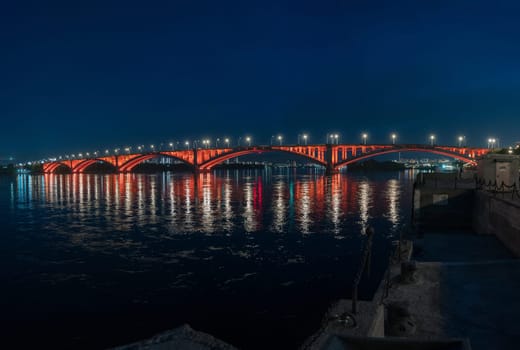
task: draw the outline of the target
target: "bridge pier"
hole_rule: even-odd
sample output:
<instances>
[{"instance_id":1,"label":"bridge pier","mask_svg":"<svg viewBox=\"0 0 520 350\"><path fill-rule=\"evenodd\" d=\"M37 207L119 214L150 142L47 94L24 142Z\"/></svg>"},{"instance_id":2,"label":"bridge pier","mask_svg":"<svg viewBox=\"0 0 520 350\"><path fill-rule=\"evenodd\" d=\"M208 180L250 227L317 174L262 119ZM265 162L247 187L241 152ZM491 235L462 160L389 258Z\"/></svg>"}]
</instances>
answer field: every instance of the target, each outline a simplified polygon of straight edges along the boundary
<instances>
[{"instance_id":1,"label":"bridge pier","mask_svg":"<svg viewBox=\"0 0 520 350\"><path fill-rule=\"evenodd\" d=\"M194 167L193 169L193 173L199 175L197 174L202 174L211 172L211 169L204 168L202 169L198 167Z\"/></svg>"},{"instance_id":2,"label":"bridge pier","mask_svg":"<svg viewBox=\"0 0 520 350\"><path fill-rule=\"evenodd\" d=\"M325 175L329 176L330 175L338 174L339 172L340 171L333 166L329 164L328 164L326 168Z\"/></svg>"}]
</instances>

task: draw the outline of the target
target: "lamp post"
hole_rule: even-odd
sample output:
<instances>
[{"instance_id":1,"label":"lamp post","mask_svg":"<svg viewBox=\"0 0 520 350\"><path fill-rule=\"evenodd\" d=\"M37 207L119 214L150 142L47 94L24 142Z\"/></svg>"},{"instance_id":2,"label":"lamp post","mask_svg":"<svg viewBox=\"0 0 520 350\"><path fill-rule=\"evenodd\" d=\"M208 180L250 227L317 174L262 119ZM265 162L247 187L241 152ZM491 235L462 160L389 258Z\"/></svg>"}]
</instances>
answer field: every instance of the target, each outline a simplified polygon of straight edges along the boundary
<instances>
[{"instance_id":1,"label":"lamp post","mask_svg":"<svg viewBox=\"0 0 520 350\"><path fill-rule=\"evenodd\" d=\"M435 140L436 136L435 138L435 135L430 135L430 138L431 146L434 146Z\"/></svg>"},{"instance_id":2,"label":"lamp post","mask_svg":"<svg viewBox=\"0 0 520 350\"><path fill-rule=\"evenodd\" d=\"M230 141L229 138L225 138L224 143L225 141L226 147L230 148L229 147L229 145Z\"/></svg>"},{"instance_id":3,"label":"lamp post","mask_svg":"<svg viewBox=\"0 0 520 350\"><path fill-rule=\"evenodd\" d=\"M303 134L304 144L307 145L308 134L307 136L307 134Z\"/></svg>"},{"instance_id":4,"label":"lamp post","mask_svg":"<svg viewBox=\"0 0 520 350\"><path fill-rule=\"evenodd\" d=\"M391 135L392 143L394 146L396 141L397 135L395 133L392 133Z\"/></svg>"},{"instance_id":5,"label":"lamp post","mask_svg":"<svg viewBox=\"0 0 520 350\"><path fill-rule=\"evenodd\" d=\"M464 140L464 136L459 136L458 139L458 146L461 147L462 147L463 142Z\"/></svg>"},{"instance_id":6,"label":"lamp post","mask_svg":"<svg viewBox=\"0 0 520 350\"><path fill-rule=\"evenodd\" d=\"M277 138L279 142L280 147L282 144L283 137L280 135L278 135Z\"/></svg>"},{"instance_id":7,"label":"lamp post","mask_svg":"<svg viewBox=\"0 0 520 350\"><path fill-rule=\"evenodd\" d=\"M189 149L189 143L190 145L189 141L185 141L186 150L187 149Z\"/></svg>"},{"instance_id":8,"label":"lamp post","mask_svg":"<svg viewBox=\"0 0 520 350\"><path fill-rule=\"evenodd\" d=\"M367 144L367 140L368 136L367 133L363 133L362 136L364 146L365 145Z\"/></svg>"},{"instance_id":9,"label":"lamp post","mask_svg":"<svg viewBox=\"0 0 520 350\"><path fill-rule=\"evenodd\" d=\"M247 136L249 137L246 137L246 143L247 141L249 148L251 145L251 137Z\"/></svg>"}]
</instances>

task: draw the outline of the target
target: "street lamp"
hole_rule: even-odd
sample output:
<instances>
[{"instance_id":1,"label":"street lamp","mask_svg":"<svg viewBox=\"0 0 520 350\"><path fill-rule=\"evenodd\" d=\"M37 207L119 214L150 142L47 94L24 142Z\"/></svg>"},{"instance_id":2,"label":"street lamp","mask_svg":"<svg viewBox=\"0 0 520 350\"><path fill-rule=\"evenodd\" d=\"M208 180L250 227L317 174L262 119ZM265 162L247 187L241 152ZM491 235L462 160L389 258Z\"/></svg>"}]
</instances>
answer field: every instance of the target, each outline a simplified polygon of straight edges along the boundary
<instances>
[{"instance_id":1,"label":"street lamp","mask_svg":"<svg viewBox=\"0 0 520 350\"><path fill-rule=\"evenodd\" d=\"M362 135L363 143L364 144L366 145L367 143L367 137L368 137L367 133L363 133Z\"/></svg>"},{"instance_id":2,"label":"street lamp","mask_svg":"<svg viewBox=\"0 0 520 350\"><path fill-rule=\"evenodd\" d=\"M488 148L494 148L494 147L496 140L495 138L489 138L488 141Z\"/></svg>"},{"instance_id":3,"label":"street lamp","mask_svg":"<svg viewBox=\"0 0 520 350\"><path fill-rule=\"evenodd\" d=\"M187 149L189 148L189 143L190 145L189 141L185 141L186 150Z\"/></svg>"},{"instance_id":4,"label":"street lamp","mask_svg":"<svg viewBox=\"0 0 520 350\"><path fill-rule=\"evenodd\" d=\"M394 133L391 134L392 144L395 144L396 139L397 135Z\"/></svg>"},{"instance_id":5,"label":"street lamp","mask_svg":"<svg viewBox=\"0 0 520 350\"><path fill-rule=\"evenodd\" d=\"M251 146L251 137L247 136L249 137L246 137L246 142L248 142L248 146Z\"/></svg>"},{"instance_id":6,"label":"street lamp","mask_svg":"<svg viewBox=\"0 0 520 350\"><path fill-rule=\"evenodd\" d=\"M331 144L337 143L336 144L340 141L338 141L339 139L339 134L330 134L331 142Z\"/></svg>"},{"instance_id":7,"label":"street lamp","mask_svg":"<svg viewBox=\"0 0 520 350\"><path fill-rule=\"evenodd\" d=\"M307 141L308 135L307 134L303 134L304 144L307 145Z\"/></svg>"},{"instance_id":8,"label":"street lamp","mask_svg":"<svg viewBox=\"0 0 520 350\"><path fill-rule=\"evenodd\" d=\"M435 137L436 139L435 135L430 135L430 138L431 146L433 146L435 142Z\"/></svg>"},{"instance_id":9,"label":"street lamp","mask_svg":"<svg viewBox=\"0 0 520 350\"><path fill-rule=\"evenodd\" d=\"M282 145L282 141L283 137L280 135L278 135L277 138L279 142L280 147Z\"/></svg>"},{"instance_id":10,"label":"street lamp","mask_svg":"<svg viewBox=\"0 0 520 350\"><path fill-rule=\"evenodd\" d=\"M463 136L459 136L458 139L458 146L461 147L462 147L463 142L465 137Z\"/></svg>"},{"instance_id":11,"label":"street lamp","mask_svg":"<svg viewBox=\"0 0 520 350\"><path fill-rule=\"evenodd\" d=\"M229 138L225 138L224 142L225 142L226 145L229 149L229 142L230 142Z\"/></svg>"},{"instance_id":12,"label":"street lamp","mask_svg":"<svg viewBox=\"0 0 520 350\"><path fill-rule=\"evenodd\" d=\"M174 149L174 143L172 142L169 143L170 148Z\"/></svg>"}]
</instances>

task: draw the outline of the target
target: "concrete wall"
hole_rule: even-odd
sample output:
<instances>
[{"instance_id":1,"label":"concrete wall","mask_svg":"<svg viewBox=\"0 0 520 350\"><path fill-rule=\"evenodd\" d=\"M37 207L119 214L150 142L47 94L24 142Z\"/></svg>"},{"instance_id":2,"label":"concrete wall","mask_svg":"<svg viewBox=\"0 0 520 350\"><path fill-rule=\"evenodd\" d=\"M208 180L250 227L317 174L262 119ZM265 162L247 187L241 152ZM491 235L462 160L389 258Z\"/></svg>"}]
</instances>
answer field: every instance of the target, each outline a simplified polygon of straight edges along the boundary
<instances>
[{"instance_id":1,"label":"concrete wall","mask_svg":"<svg viewBox=\"0 0 520 350\"><path fill-rule=\"evenodd\" d=\"M489 154L480 159L478 162L478 178L485 181L485 183L492 183L496 182L499 187L503 183L508 186L518 185L520 157L515 155Z\"/></svg>"},{"instance_id":2,"label":"concrete wall","mask_svg":"<svg viewBox=\"0 0 520 350\"><path fill-rule=\"evenodd\" d=\"M414 192L414 223L424 228L434 228L471 229L472 225L472 215L474 200L474 190L468 189L438 188L416 188Z\"/></svg>"},{"instance_id":3,"label":"concrete wall","mask_svg":"<svg viewBox=\"0 0 520 350\"><path fill-rule=\"evenodd\" d=\"M481 191L476 191L475 196L475 205L473 211L473 228L477 233L484 234L495 234L509 250L513 252L516 256L520 257L520 200L510 200L512 194L505 194L504 199L501 194L493 195L492 193Z\"/></svg>"}]
</instances>

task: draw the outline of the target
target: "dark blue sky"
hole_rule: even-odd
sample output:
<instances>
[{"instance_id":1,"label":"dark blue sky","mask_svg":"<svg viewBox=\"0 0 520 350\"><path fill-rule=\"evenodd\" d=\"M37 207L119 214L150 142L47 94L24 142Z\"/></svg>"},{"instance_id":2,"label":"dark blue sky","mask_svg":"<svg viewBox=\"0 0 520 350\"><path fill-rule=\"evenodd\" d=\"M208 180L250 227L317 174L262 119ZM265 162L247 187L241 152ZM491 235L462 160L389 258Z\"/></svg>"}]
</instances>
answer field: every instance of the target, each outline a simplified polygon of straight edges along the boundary
<instances>
[{"instance_id":1,"label":"dark blue sky","mask_svg":"<svg viewBox=\"0 0 520 350\"><path fill-rule=\"evenodd\" d=\"M282 133L288 141L296 142L298 133L308 132L313 142L323 142L327 132L340 132L344 142L359 142L361 131L369 132L371 142L387 142L390 132L396 131L403 143L424 143L430 133L436 133L439 143L454 144L458 134L465 134L469 144L484 145L489 136L498 137L504 146L520 139L520 2L516 1L279 1L106 1L11 1L0 8L0 158L10 155L23 159L122 146L209 137L252 135L255 140L266 145L273 134Z\"/></svg>"}]
</instances>

